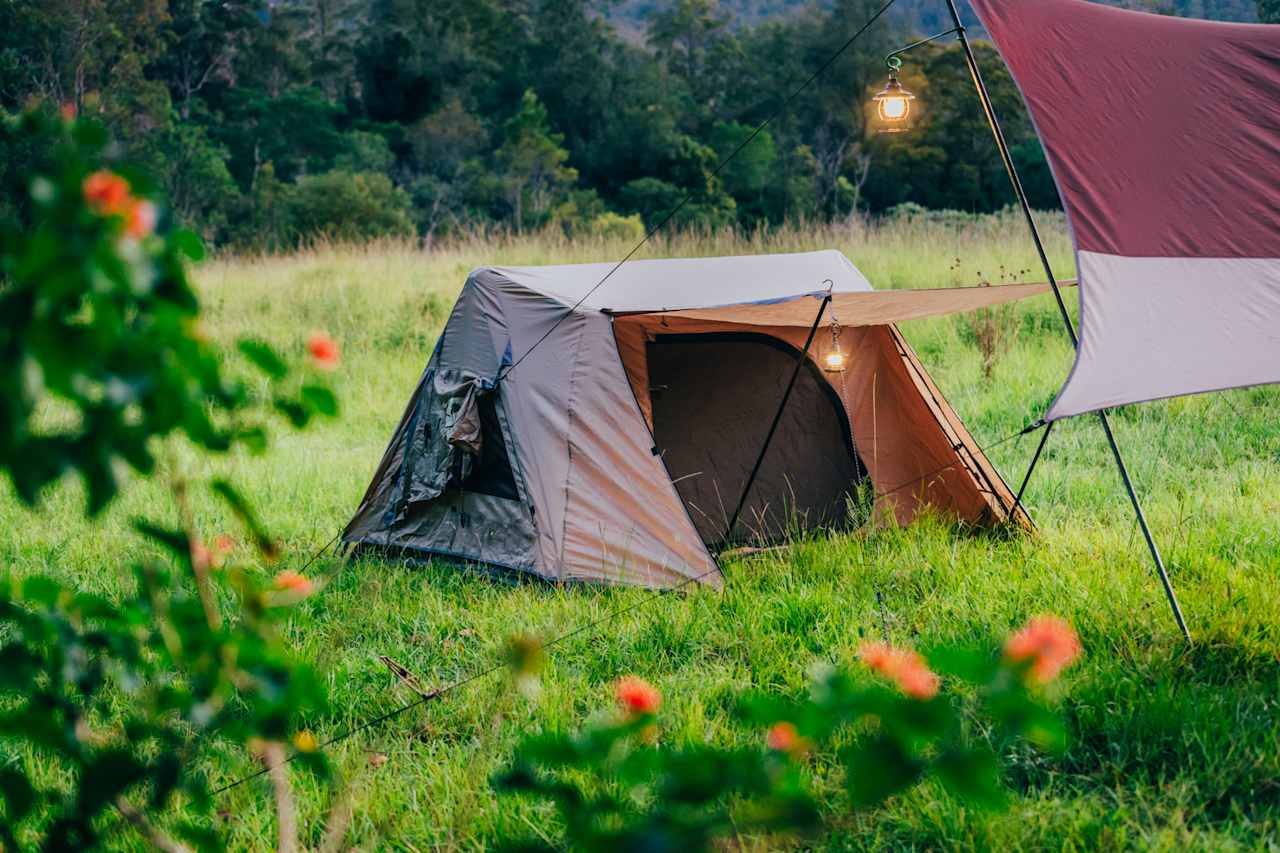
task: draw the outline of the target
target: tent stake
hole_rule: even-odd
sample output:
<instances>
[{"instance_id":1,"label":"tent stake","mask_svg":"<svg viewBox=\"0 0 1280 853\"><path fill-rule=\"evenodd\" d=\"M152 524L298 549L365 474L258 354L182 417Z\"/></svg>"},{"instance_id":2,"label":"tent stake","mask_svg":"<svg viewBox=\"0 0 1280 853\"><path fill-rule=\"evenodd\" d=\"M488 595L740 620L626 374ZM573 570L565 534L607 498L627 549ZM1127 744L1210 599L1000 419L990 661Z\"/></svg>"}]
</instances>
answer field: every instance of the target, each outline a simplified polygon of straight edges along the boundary
<instances>
[{"instance_id":1,"label":"tent stake","mask_svg":"<svg viewBox=\"0 0 1280 853\"><path fill-rule=\"evenodd\" d=\"M1002 160L1025 219L1048 281L1051 285L1065 328L1074 348L1079 349L1079 341L1057 281L1052 270L1024 189L1012 159L1001 127L961 20L954 0L946 0L967 65ZM1097 414L1167 597L1177 625L1189 644L1192 640L1161 555L1152 535L1105 411L1100 409ZM1047 428L1019 491L1019 498L1026 486L1049 431Z\"/></svg>"},{"instance_id":2,"label":"tent stake","mask_svg":"<svg viewBox=\"0 0 1280 853\"><path fill-rule=\"evenodd\" d=\"M739 501L725 531L723 539L727 543L737 523L785 409L823 316L832 298L830 287L821 304L802 349L797 355L794 369L753 467L742 491Z\"/></svg>"}]
</instances>

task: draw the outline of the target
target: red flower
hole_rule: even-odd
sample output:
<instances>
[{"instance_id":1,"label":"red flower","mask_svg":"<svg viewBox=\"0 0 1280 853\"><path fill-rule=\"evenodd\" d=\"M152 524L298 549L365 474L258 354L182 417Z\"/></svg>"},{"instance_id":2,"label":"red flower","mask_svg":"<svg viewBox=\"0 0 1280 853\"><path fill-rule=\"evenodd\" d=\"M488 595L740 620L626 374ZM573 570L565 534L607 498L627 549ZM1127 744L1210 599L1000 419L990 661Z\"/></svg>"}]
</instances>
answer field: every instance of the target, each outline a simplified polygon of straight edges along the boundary
<instances>
[{"instance_id":1,"label":"red flower","mask_svg":"<svg viewBox=\"0 0 1280 853\"><path fill-rule=\"evenodd\" d=\"M87 205L100 216L127 215L132 202L129 183L122 177L106 170L100 170L89 175L83 182L82 189Z\"/></svg>"},{"instance_id":2,"label":"red flower","mask_svg":"<svg viewBox=\"0 0 1280 853\"><path fill-rule=\"evenodd\" d=\"M324 332L317 331L312 333L308 340L307 347L314 364L323 369L333 369L338 365L340 356L338 344Z\"/></svg>"},{"instance_id":3,"label":"red flower","mask_svg":"<svg viewBox=\"0 0 1280 853\"><path fill-rule=\"evenodd\" d=\"M766 744L769 749L794 755L804 752L808 746L808 741L800 736L795 726L787 721L782 721L773 725L768 731L766 737Z\"/></svg>"},{"instance_id":4,"label":"red flower","mask_svg":"<svg viewBox=\"0 0 1280 853\"><path fill-rule=\"evenodd\" d=\"M125 213L126 224L125 231L128 236L136 239L140 239L152 233L155 227L157 219L157 211L155 205L149 201L138 199L131 199L127 206Z\"/></svg>"},{"instance_id":5,"label":"red flower","mask_svg":"<svg viewBox=\"0 0 1280 853\"><path fill-rule=\"evenodd\" d=\"M74 121L77 115L76 105L72 102L64 102L60 107L60 114L64 121L69 122Z\"/></svg>"},{"instance_id":6,"label":"red flower","mask_svg":"<svg viewBox=\"0 0 1280 853\"><path fill-rule=\"evenodd\" d=\"M658 690L643 679L636 676L626 676L618 680L615 685L615 696L620 706L630 715L655 714L661 705L661 695Z\"/></svg>"},{"instance_id":7,"label":"red flower","mask_svg":"<svg viewBox=\"0 0 1280 853\"><path fill-rule=\"evenodd\" d=\"M236 542L234 538L228 534L224 533L217 536L214 541L214 550L220 554L225 555L231 552L235 548Z\"/></svg>"},{"instance_id":8,"label":"red flower","mask_svg":"<svg viewBox=\"0 0 1280 853\"><path fill-rule=\"evenodd\" d=\"M859 649L858 656L869 667L895 683L905 693L914 698L924 700L933 698L938 693L940 678L929 669L922 657L912 650L896 648L884 643L866 643Z\"/></svg>"},{"instance_id":9,"label":"red flower","mask_svg":"<svg viewBox=\"0 0 1280 853\"><path fill-rule=\"evenodd\" d=\"M278 573L274 579L274 585L276 589L304 596L309 595L314 589L314 583L305 576L293 570L285 570Z\"/></svg>"},{"instance_id":10,"label":"red flower","mask_svg":"<svg viewBox=\"0 0 1280 853\"><path fill-rule=\"evenodd\" d=\"M1042 615L1033 618L1021 629L1011 636L1005 644L1005 657L1012 662L1030 661L1029 674L1042 684L1051 681L1080 655L1082 648L1078 635L1069 623L1059 617L1051 615Z\"/></svg>"}]
</instances>

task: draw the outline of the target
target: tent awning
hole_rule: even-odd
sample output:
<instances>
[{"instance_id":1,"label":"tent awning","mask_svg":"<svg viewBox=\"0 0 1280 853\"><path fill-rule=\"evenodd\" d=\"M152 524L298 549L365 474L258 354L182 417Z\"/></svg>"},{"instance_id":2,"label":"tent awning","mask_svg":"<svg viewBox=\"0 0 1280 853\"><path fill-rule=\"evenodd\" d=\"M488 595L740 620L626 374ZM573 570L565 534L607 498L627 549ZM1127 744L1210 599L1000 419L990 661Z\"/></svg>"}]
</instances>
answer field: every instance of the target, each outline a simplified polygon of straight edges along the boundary
<instances>
[{"instance_id":1,"label":"tent awning","mask_svg":"<svg viewBox=\"0 0 1280 853\"><path fill-rule=\"evenodd\" d=\"M840 325L851 327L888 325L909 320L965 312L1009 303L1048 292L1052 287L1047 282L1011 285L834 293L823 322L828 322L833 316ZM792 297L786 300L667 311L615 312L622 315L659 314L670 317L764 326L812 326L825 291L819 291ZM1059 285L1075 285L1074 280Z\"/></svg>"}]
</instances>

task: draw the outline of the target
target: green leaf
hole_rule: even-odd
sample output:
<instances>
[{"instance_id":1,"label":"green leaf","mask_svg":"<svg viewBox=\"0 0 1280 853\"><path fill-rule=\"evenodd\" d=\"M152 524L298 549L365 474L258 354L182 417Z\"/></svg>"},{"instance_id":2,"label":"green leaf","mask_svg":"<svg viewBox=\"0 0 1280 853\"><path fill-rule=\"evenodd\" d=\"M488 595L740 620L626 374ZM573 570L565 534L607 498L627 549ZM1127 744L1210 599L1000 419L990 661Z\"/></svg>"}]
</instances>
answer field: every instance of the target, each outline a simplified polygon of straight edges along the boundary
<instances>
[{"instance_id":1,"label":"green leaf","mask_svg":"<svg viewBox=\"0 0 1280 853\"><path fill-rule=\"evenodd\" d=\"M302 404L290 399L278 398L274 404L277 409L288 418L294 427L299 429L305 427L311 418L311 410Z\"/></svg>"},{"instance_id":2,"label":"green leaf","mask_svg":"<svg viewBox=\"0 0 1280 853\"><path fill-rule=\"evenodd\" d=\"M935 761L934 770L941 783L952 793L974 806L985 809L998 809L1005 805L1007 798L999 780L999 766L996 756L989 746L984 744L969 748L956 748L945 753Z\"/></svg>"},{"instance_id":3,"label":"green leaf","mask_svg":"<svg viewBox=\"0 0 1280 853\"><path fill-rule=\"evenodd\" d=\"M43 576L33 576L23 580L22 595L25 600L43 605L47 607L54 607L62 591L62 587L53 579Z\"/></svg>"},{"instance_id":4,"label":"green leaf","mask_svg":"<svg viewBox=\"0 0 1280 853\"><path fill-rule=\"evenodd\" d=\"M1000 670L999 659L989 652L985 652L973 649L949 648L941 648L930 651L927 655L930 666L938 673L955 677L973 684L988 684Z\"/></svg>"},{"instance_id":5,"label":"green leaf","mask_svg":"<svg viewBox=\"0 0 1280 853\"><path fill-rule=\"evenodd\" d=\"M0 792L6 804L6 820L11 824L15 824L31 811L36 799L36 792L23 773L14 767L0 768Z\"/></svg>"},{"instance_id":6,"label":"green leaf","mask_svg":"<svg viewBox=\"0 0 1280 853\"><path fill-rule=\"evenodd\" d=\"M205 255L203 243L197 235L188 229L177 229L169 236L175 250L183 254L192 261L201 261Z\"/></svg>"},{"instance_id":7,"label":"green leaf","mask_svg":"<svg viewBox=\"0 0 1280 853\"><path fill-rule=\"evenodd\" d=\"M225 480L217 479L212 482L211 487L215 494L223 498L238 517L253 539L257 548L267 558L273 560L278 556L278 550L274 542L269 536L249 504L231 484Z\"/></svg>"},{"instance_id":8,"label":"green leaf","mask_svg":"<svg viewBox=\"0 0 1280 853\"><path fill-rule=\"evenodd\" d=\"M135 530L145 537L163 546L181 560L190 560L191 548L189 538L185 532L178 530L161 527L143 519L135 519L133 523Z\"/></svg>"},{"instance_id":9,"label":"green leaf","mask_svg":"<svg viewBox=\"0 0 1280 853\"><path fill-rule=\"evenodd\" d=\"M245 338L238 341L237 348L248 360L273 379L283 379L288 373L287 366L274 349L264 342L249 338Z\"/></svg>"},{"instance_id":10,"label":"green leaf","mask_svg":"<svg viewBox=\"0 0 1280 853\"><path fill-rule=\"evenodd\" d=\"M845 750L841 755L846 773L846 785L855 808L865 808L873 806L906 789L918 781L923 773L924 763L908 754L898 742L887 737L879 736L867 742Z\"/></svg>"},{"instance_id":11,"label":"green leaf","mask_svg":"<svg viewBox=\"0 0 1280 853\"><path fill-rule=\"evenodd\" d=\"M308 383L301 388L301 397L303 402L312 410L328 417L333 417L337 415L338 409L337 399L332 391L325 386Z\"/></svg>"}]
</instances>

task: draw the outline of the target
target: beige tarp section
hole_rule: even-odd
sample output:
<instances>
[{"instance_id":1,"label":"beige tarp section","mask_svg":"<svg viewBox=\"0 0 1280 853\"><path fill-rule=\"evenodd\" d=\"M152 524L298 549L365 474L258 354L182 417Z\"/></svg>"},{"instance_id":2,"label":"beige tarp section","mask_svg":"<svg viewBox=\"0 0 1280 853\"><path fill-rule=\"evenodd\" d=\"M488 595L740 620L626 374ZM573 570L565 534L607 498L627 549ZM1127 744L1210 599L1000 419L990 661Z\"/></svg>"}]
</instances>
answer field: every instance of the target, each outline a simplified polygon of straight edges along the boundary
<instances>
[{"instance_id":1,"label":"beige tarp section","mask_svg":"<svg viewBox=\"0 0 1280 853\"><path fill-rule=\"evenodd\" d=\"M1052 286L1046 283L961 287L956 288L835 293L824 317L824 325L834 316L841 325L850 327L886 325L910 320L965 312L1005 304L1049 292ZM762 326L812 326L824 293L818 292L777 302L667 311L664 316ZM1074 286L1075 280L1058 283L1062 286Z\"/></svg>"}]
</instances>

